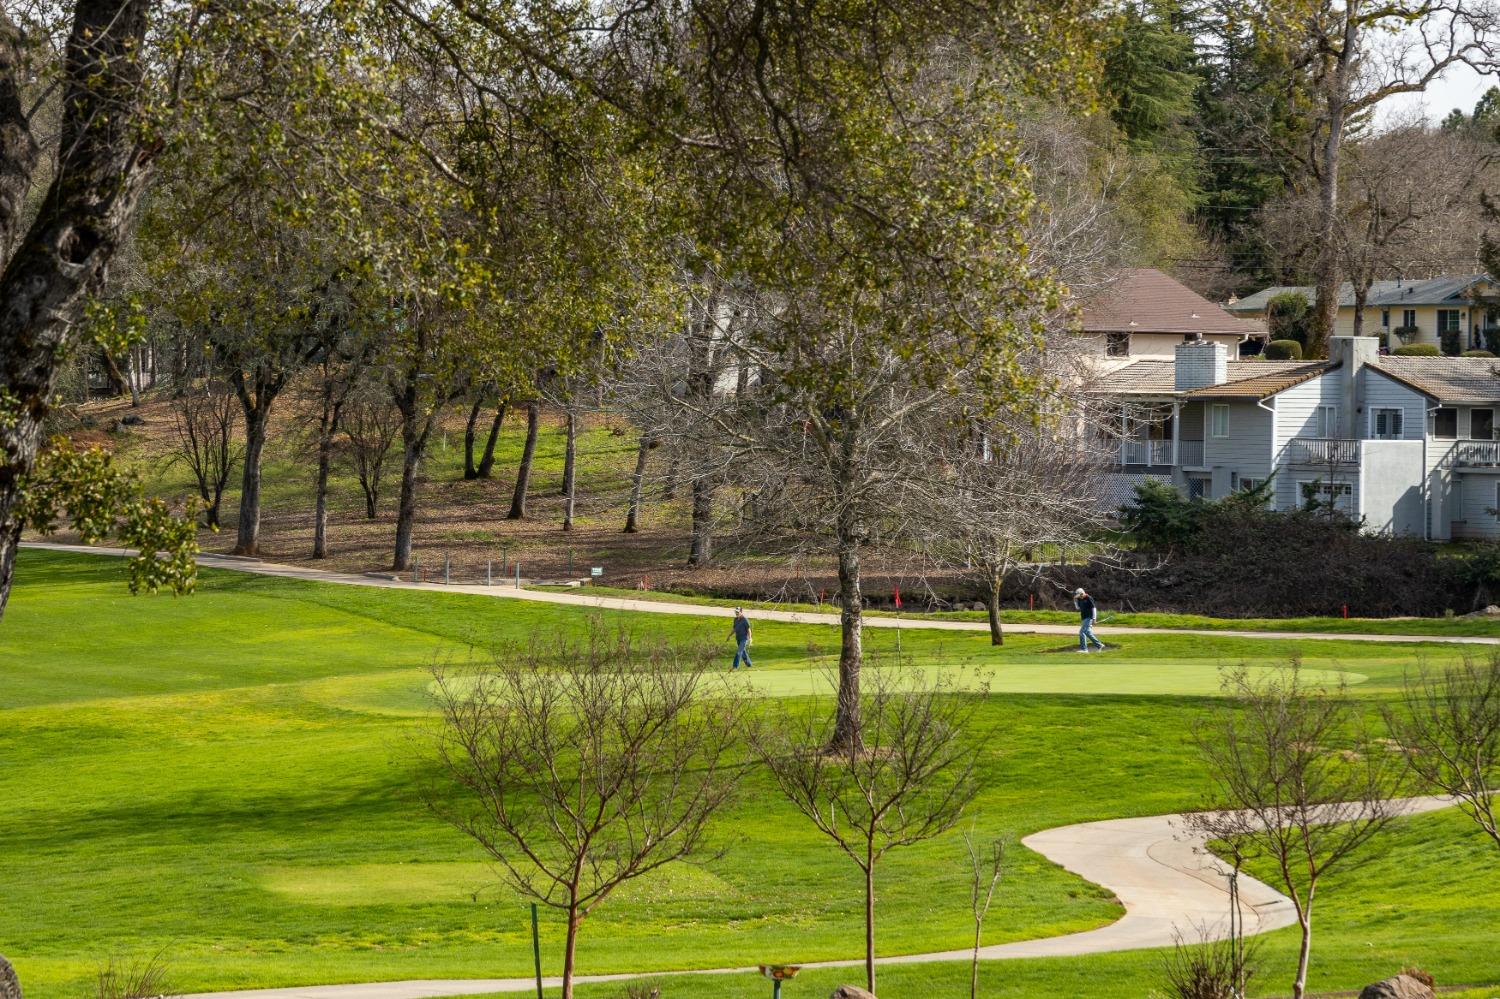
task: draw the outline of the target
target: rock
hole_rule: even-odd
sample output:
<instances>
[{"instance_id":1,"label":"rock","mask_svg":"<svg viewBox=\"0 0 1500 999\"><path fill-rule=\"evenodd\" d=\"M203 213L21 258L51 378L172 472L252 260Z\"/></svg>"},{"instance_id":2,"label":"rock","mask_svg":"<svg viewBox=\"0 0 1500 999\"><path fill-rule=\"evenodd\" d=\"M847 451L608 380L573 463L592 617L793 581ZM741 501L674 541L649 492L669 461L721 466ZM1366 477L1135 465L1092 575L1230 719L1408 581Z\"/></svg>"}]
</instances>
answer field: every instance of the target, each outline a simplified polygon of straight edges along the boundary
<instances>
[{"instance_id":1,"label":"rock","mask_svg":"<svg viewBox=\"0 0 1500 999\"><path fill-rule=\"evenodd\" d=\"M829 999L876 999L875 995L862 988L851 985L840 985L831 994Z\"/></svg>"},{"instance_id":2,"label":"rock","mask_svg":"<svg viewBox=\"0 0 1500 999\"><path fill-rule=\"evenodd\" d=\"M119 422L123 426L139 426L144 425L146 421L139 414L130 413L122 417Z\"/></svg>"},{"instance_id":3,"label":"rock","mask_svg":"<svg viewBox=\"0 0 1500 999\"><path fill-rule=\"evenodd\" d=\"M4 957L0 955L0 996L4 999L23 999L18 979L11 964Z\"/></svg>"},{"instance_id":4,"label":"rock","mask_svg":"<svg viewBox=\"0 0 1500 999\"><path fill-rule=\"evenodd\" d=\"M1367 986L1359 993L1359 999L1434 999L1435 995L1432 988L1417 979L1406 974L1401 974Z\"/></svg>"}]
</instances>

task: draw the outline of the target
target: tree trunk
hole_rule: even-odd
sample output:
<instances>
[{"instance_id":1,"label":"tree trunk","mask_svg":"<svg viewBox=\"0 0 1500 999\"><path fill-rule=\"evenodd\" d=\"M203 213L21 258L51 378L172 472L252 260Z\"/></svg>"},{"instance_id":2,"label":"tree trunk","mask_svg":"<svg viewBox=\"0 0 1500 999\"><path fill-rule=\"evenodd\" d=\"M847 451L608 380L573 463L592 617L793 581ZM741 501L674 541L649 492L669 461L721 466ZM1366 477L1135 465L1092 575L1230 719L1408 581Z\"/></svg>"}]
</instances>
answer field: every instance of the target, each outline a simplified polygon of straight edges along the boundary
<instances>
[{"instance_id":1,"label":"tree trunk","mask_svg":"<svg viewBox=\"0 0 1500 999\"><path fill-rule=\"evenodd\" d=\"M1003 646L1004 640L1001 618L1001 602L1003 575L999 574L992 574L987 599L987 612L992 646Z\"/></svg>"},{"instance_id":2,"label":"tree trunk","mask_svg":"<svg viewBox=\"0 0 1500 999\"><path fill-rule=\"evenodd\" d=\"M484 479L490 479L494 462L494 453L507 409L507 401L501 400L498 406L490 428L482 457L477 470L477 477Z\"/></svg>"},{"instance_id":3,"label":"tree trunk","mask_svg":"<svg viewBox=\"0 0 1500 999\"><path fill-rule=\"evenodd\" d=\"M562 978L562 999L574 999L573 980L575 974L576 942L581 922L581 918L575 906L568 909L568 920L566 932L564 960Z\"/></svg>"},{"instance_id":4,"label":"tree trunk","mask_svg":"<svg viewBox=\"0 0 1500 999\"><path fill-rule=\"evenodd\" d=\"M527 493L539 429L540 410L539 403L532 401L527 405L527 432L516 479L512 502L507 518L513 520L526 518Z\"/></svg>"},{"instance_id":5,"label":"tree trunk","mask_svg":"<svg viewBox=\"0 0 1500 999\"><path fill-rule=\"evenodd\" d=\"M692 511L691 544L688 564L697 568L708 565L712 562L712 518L714 491L712 483L706 478L693 479L692 488Z\"/></svg>"},{"instance_id":6,"label":"tree trunk","mask_svg":"<svg viewBox=\"0 0 1500 999\"><path fill-rule=\"evenodd\" d=\"M331 376L325 372L321 417L319 431L314 533L312 559L322 559L327 557L327 496L334 437L338 425L342 401L335 399L335 387Z\"/></svg>"},{"instance_id":7,"label":"tree trunk","mask_svg":"<svg viewBox=\"0 0 1500 999\"><path fill-rule=\"evenodd\" d=\"M570 408L565 414L565 457L562 483L559 495L566 497L573 492L576 469L576 416Z\"/></svg>"},{"instance_id":8,"label":"tree trunk","mask_svg":"<svg viewBox=\"0 0 1500 999\"><path fill-rule=\"evenodd\" d=\"M417 430L417 417L414 413L409 417L404 413L402 423L403 457L393 569L400 571L410 569L412 552L418 470L425 446L426 432Z\"/></svg>"},{"instance_id":9,"label":"tree trunk","mask_svg":"<svg viewBox=\"0 0 1500 999\"><path fill-rule=\"evenodd\" d=\"M466 422L464 444L465 451L464 470L464 480L472 480L478 478L479 474L474 460L475 442L475 430L478 418L483 402L482 396L475 398Z\"/></svg>"},{"instance_id":10,"label":"tree trunk","mask_svg":"<svg viewBox=\"0 0 1500 999\"><path fill-rule=\"evenodd\" d=\"M1358 39L1358 0L1351 0L1346 4L1342 51L1328 56L1335 63L1328 77L1324 95L1327 132L1319 161L1319 250L1316 265L1316 292L1314 314L1307 347L1307 357L1320 358L1327 356L1328 341L1336 326L1340 282L1337 233L1339 163L1349 89L1350 63L1356 58Z\"/></svg>"},{"instance_id":11,"label":"tree trunk","mask_svg":"<svg viewBox=\"0 0 1500 999\"><path fill-rule=\"evenodd\" d=\"M258 553L262 472L262 453L268 432L269 412L266 405L253 405L241 399L244 404L246 443L242 467L242 485L238 516L236 545L233 554L250 556Z\"/></svg>"},{"instance_id":12,"label":"tree trunk","mask_svg":"<svg viewBox=\"0 0 1500 999\"><path fill-rule=\"evenodd\" d=\"M117 360L107 351L101 348L100 353L104 363L105 373L109 383L111 395L117 397L125 394L128 390L125 376L121 369Z\"/></svg>"},{"instance_id":13,"label":"tree trunk","mask_svg":"<svg viewBox=\"0 0 1500 999\"><path fill-rule=\"evenodd\" d=\"M572 531L576 493L576 414L570 409L566 415L566 432L565 459L562 494L565 499L564 510L563 531Z\"/></svg>"},{"instance_id":14,"label":"tree trunk","mask_svg":"<svg viewBox=\"0 0 1500 999\"><path fill-rule=\"evenodd\" d=\"M1363 282L1357 282L1353 290L1353 317L1352 336L1357 337L1363 336L1363 323L1369 285Z\"/></svg>"},{"instance_id":15,"label":"tree trunk","mask_svg":"<svg viewBox=\"0 0 1500 999\"><path fill-rule=\"evenodd\" d=\"M1311 896L1311 890L1309 896L1309 908L1299 914L1299 926L1301 930L1301 935L1296 976L1293 987L1293 999L1303 999L1306 990L1307 976L1310 961L1311 931L1311 914L1310 910Z\"/></svg>"},{"instance_id":16,"label":"tree trunk","mask_svg":"<svg viewBox=\"0 0 1500 999\"><path fill-rule=\"evenodd\" d=\"M671 501L675 496L680 462L678 457L674 455L668 465L662 496L663 501Z\"/></svg>"},{"instance_id":17,"label":"tree trunk","mask_svg":"<svg viewBox=\"0 0 1500 999\"><path fill-rule=\"evenodd\" d=\"M623 533L634 533L638 532L638 520L643 494L644 479L652 443L650 436L643 433L639 443L635 466L632 476L631 490Z\"/></svg>"},{"instance_id":18,"label":"tree trunk","mask_svg":"<svg viewBox=\"0 0 1500 999\"><path fill-rule=\"evenodd\" d=\"M126 377L132 408L139 408L141 401L140 391L142 382L140 359L140 349L137 345L128 349L127 356Z\"/></svg>"},{"instance_id":19,"label":"tree trunk","mask_svg":"<svg viewBox=\"0 0 1500 999\"><path fill-rule=\"evenodd\" d=\"M865 933L867 989L873 995L876 991L875 952L875 902L873 872L874 858L867 848L865 871Z\"/></svg>"},{"instance_id":20,"label":"tree trunk","mask_svg":"<svg viewBox=\"0 0 1500 999\"><path fill-rule=\"evenodd\" d=\"M40 155L19 89L27 41L13 23L9 4L0 9L0 255L8 255L0 269L0 387L8 397L7 419L0 420L0 618L7 604L21 528L18 505L24 482L34 467L44 422L54 390L59 357L77 344L84 301L99 285L133 219L150 170L151 152L141 144L138 120L145 60L137 58L146 30L151 0L82 0L72 5L72 24L64 55L64 88L56 163L38 215L22 230L26 204Z\"/></svg>"},{"instance_id":21,"label":"tree trunk","mask_svg":"<svg viewBox=\"0 0 1500 999\"><path fill-rule=\"evenodd\" d=\"M860 697L860 672L862 665L862 591L860 553L862 533L857 518L847 511L840 511L836 533L838 573L841 599L840 619L841 639L835 724L829 748L840 751L857 752L862 748Z\"/></svg>"}]
</instances>

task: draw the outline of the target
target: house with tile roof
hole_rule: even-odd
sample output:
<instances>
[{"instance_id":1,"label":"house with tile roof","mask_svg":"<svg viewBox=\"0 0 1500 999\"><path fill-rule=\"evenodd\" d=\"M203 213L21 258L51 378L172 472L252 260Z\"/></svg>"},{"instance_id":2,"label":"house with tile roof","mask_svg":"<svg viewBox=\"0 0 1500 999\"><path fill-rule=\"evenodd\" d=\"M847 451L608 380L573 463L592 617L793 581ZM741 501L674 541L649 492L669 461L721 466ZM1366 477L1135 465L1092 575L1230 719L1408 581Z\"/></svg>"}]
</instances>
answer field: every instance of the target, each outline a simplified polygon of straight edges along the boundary
<instances>
[{"instance_id":1,"label":"house with tile roof","mask_svg":"<svg viewBox=\"0 0 1500 999\"><path fill-rule=\"evenodd\" d=\"M1122 271L1111 284L1082 303L1080 311L1080 330L1091 342L1091 351L1109 367L1140 359L1171 361L1175 347L1186 335L1224 344L1232 356L1238 356L1242 342L1265 339L1268 331L1263 317L1239 318L1157 269L1139 268Z\"/></svg>"},{"instance_id":2,"label":"house with tile roof","mask_svg":"<svg viewBox=\"0 0 1500 999\"><path fill-rule=\"evenodd\" d=\"M1493 341L1500 340L1500 314L1484 301L1499 292L1486 274L1465 274L1415 280L1397 279L1375 281L1367 292L1361 334L1378 337L1387 348L1422 343L1443 347L1443 333L1450 333L1449 343L1456 347L1455 353L1468 349L1484 349ZM1300 294L1311 306L1316 290L1310 286L1273 286L1225 304L1225 311L1241 319L1266 321L1268 306L1273 298L1286 293ZM1339 308L1334 334L1340 336L1355 336L1355 298L1352 286L1346 281L1339 291Z\"/></svg>"},{"instance_id":3,"label":"house with tile roof","mask_svg":"<svg viewBox=\"0 0 1500 999\"><path fill-rule=\"evenodd\" d=\"M1278 362L1231 359L1225 345L1195 340L1178 344L1172 361L1139 361L1099 376L1092 390L1118 409L1119 444L1110 498L1127 500L1132 487L1147 477L1172 482L1190 496L1216 499L1273 478L1272 501L1278 509L1295 509L1313 495L1363 521L1368 531L1432 538L1500 538L1500 362L1486 358L1438 358L1382 356L1374 337L1335 337L1327 360Z\"/></svg>"}]
</instances>

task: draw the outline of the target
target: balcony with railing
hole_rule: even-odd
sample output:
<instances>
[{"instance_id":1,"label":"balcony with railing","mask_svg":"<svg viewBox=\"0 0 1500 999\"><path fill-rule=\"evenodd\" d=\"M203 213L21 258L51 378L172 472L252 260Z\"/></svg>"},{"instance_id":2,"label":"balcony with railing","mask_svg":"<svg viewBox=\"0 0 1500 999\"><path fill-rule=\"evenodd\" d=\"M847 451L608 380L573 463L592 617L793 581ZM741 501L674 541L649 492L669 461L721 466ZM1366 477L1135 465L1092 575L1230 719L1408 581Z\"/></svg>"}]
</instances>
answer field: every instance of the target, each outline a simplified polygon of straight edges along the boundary
<instances>
[{"instance_id":1,"label":"balcony with railing","mask_svg":"<svg viewBox=\"0 0 1500 999\"><path fill-rule=\"evenodd\" d=\"M1174 443L1169 439L1126 439L1120 441L1117 459L1120 465L1169 468L1176 466L1194 466L1203 464L1204 442L1200 440L1179 440L1176 445L1176 459L1174 464Z\"/></svg>"},{"instance_id":2,"label":"balcony with railing","mask_svg":"<svg viewBox=\"0 0 1500 999\"><path fill-rule=\"evenodd\" d=\"M1355 439L1333 439L1298 437L1289 442L1286 458L1290 463L1308 465L1324 465L1357 464L1360 459L1360 441Z\"/></svg>"},{"instance_id":3,"label":"balcony with railing","mask_svg":"<svg viewBox=\"0 0 1500 999\"><path fill-rule=\"evenodd\" d=\"M1465 440L1456 443L1448 456L1448 464L1456 467L1483 468L1500 470L1500 441Z\"/></svg>"}]
</instances>

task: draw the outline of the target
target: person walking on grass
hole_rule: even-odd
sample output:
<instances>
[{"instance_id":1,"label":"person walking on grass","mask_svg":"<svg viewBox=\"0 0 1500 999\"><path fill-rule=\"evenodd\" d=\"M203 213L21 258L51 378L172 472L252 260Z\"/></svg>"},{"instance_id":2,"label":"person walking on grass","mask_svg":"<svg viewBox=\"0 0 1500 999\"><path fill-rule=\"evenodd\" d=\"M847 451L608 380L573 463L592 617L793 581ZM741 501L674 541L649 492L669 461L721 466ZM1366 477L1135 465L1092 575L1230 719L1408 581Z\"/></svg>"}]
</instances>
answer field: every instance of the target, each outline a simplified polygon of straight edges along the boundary
<instances>
[{"instance_id":1,"label":"person walking on grass","mask_svg":"<svg viewBox=\"0 0 1500 999\"><path fill-rule=\"evenodd\" d=\"M752 664L748 649L751 642L751 626L742 609L737 607L732 625L731 636L736 643L736 650L733 661L732 670L738 669L742 660L746 668L751 668Z\"/></svg>"},{"instance_id":2,"label":"person walking on grass","mask_svg":"<svg viewBox=\"0 0 1500 999\"><path fill-rule=\"evenodd\" d=\"M1089 643L1092 642L1102 652L1106 646L1095 636L1093 629L1098 617L1097 604L1084 588L1080 587L1075 590L1074 603L1081 616L1079 635L1080 653L1089 653Z\"/></svg>"}]
</instances>

